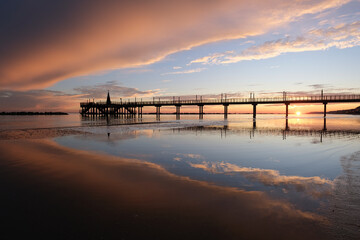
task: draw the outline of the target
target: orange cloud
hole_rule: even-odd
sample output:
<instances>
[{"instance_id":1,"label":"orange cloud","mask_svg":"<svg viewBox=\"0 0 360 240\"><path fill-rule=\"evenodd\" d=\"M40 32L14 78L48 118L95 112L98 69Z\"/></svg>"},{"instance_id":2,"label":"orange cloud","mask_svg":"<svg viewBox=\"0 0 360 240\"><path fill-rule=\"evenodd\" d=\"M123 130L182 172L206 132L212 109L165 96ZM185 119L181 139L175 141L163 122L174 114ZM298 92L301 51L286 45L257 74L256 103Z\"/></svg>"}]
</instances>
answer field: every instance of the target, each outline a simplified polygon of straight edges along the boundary
<instances>
[{"instance_id":1,"label":"orange cloud","mask_svg":"<svg viewBox=\"0 0 360 240\"><path fill-rule=\"evenodd\" d=\"M274 0L240 1L232 0L194 1L190 0L178 1L155 0L150 2L145 0L135 1L102 1L88 0L85 5L82 1L64 0L60 2L41 1L28 3L7 2L0 5L0 26L1 36L0 53L0 89L30 89L47 87L66 78L93 73L98 71L131 67L149 64L159 61L169 54L196 46L211 42L228 39L235 39L263 33L270 29L292 21L305 14L312 14L345 4L350 0L287 1L283 0Z\"/></svg>"}]
</instances>

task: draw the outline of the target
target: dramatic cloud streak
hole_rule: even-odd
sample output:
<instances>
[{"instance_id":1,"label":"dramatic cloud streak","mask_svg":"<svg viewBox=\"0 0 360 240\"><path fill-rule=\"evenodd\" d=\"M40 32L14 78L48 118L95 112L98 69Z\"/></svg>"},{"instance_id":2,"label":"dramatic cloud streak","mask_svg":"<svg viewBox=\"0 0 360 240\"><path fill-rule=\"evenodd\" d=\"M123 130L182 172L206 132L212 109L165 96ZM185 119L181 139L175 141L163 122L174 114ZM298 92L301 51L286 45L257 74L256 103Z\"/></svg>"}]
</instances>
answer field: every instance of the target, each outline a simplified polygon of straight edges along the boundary
<instances>
[{"instance_id":1,"label":"dramatic cloud streak","mask_svg":"<svg viewBox=\"0 0 360 240\"><path fill-rule=\"evenodd\" d=\"M324 50L333 47L340 48L338 49L348 48L360 45L360 21L359 21L348 24L342 24L326 29L311 30L306 36L298 37L294 39L289 38L289 37L276 40L277 41L269 41L257 46L253 46L246 49L237 55L234 51L230 51L222 53L218 53L207 56L191 61L190 64L196 63L207 64L223 64L234 63L247 60L256 60L272 58L280 55L284 53L295 52L313 51Z\"/></svg>"},{"instance_id":2,"label":"dramatic cloud streak","mask_svg":"<svg viewBox=\"0 0 360 240\"><path fill-rule=\"evenodd\" d=\"M133 1L126 1L65 0L56 2L43 0L36 1L1 1L0 6L0 89L6 90L13 89L30 89L46 87L64 79L107 69L113 69L131 67L153 63L162 59L169 54L203 44L220 40L241 38L261 34L272 28L285 24L307 14L316 13L345 4L350 0L335 0L297 1L275 0L238 1L234 0L190 1L192 0L176 1L155 0L150 2L145 0Z\"/></svg>"}]
</instances>

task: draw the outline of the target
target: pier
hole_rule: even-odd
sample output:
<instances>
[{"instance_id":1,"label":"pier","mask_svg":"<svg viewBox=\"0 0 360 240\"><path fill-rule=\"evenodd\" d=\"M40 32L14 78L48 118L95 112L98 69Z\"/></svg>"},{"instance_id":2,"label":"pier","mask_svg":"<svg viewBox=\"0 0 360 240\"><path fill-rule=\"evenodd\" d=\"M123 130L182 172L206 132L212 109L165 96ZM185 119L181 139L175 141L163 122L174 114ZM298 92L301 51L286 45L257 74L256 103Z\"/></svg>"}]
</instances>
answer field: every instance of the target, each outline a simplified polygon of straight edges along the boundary
<instances>
[{"instance_id":1,"label":"pier","mask_svg":"<svg viewBox=\"0 0 360 240\"><path fill-rule=\"evenodd\" d=\"M179 97L175 97L171 100L162 100L159 98L155 98L151 101L133 100L135 101L111 101L109 91L107 97L107 102L97 102L93 101L83 102L80 103L80 114L85 115L118 115L141 116L143 112L143 107L155 107L157 117L161 116L161 107L166 106L175 106L175 113L178 117L181 113L181 106L197 106L200 118L202 118L204 111L204 106L217 105L222 105L224 108L224 117L227 118L229 105L243 105L245 104L253 106L253 118L256 119L256 111L257 105L266 104L283 104L285 107L285 114L287 118L289 114L289 105L294 104L305 104L318 103L323 104L323 114L326 118L326 112L327 104L332 103L347 103L360 102L360 94L344 95L324 95L322 91L320 95L296 96L287 96L286 92L284 92L282 97L277 97L255 98L254 93L248 98L237 98L203 99L202 97L191 100L183 100Z\"/></svg>"}]
</instances>

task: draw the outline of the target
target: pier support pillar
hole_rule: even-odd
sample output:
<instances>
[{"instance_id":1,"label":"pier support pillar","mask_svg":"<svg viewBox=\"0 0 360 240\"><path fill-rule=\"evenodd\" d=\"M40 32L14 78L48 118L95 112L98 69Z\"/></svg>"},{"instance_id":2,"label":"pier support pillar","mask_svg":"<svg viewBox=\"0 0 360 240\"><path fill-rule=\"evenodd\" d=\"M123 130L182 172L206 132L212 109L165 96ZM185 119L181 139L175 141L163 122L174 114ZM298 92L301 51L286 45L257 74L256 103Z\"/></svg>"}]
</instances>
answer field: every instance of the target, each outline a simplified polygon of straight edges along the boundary
<instances>
[{"instance_id":1,"label":"pier support pillar","mask_svg":"<svg viewBox=\"0 0 360 240\"><path fill-rule=\"evenodd\" d=\"M291 104L289 103L285 103L286 107L286 119L288 119L288 106Z\"/></svg>"},{"instance_id":2,"label":"pier support pillar","mask_svg":"<svg viewBox=\"0 0 360 240\"><path fill-rule=\"evenodd\" d=\"M256 105L258 104L252 104L253 106L253 117L255 120L256 116Z\"/></svg>"},{"instance_id":3,"label":"pier support pillar","mask_svg":"<svg viewBox=\"0 0 360 240\"><path fill-rule=\"evenodd\" d=\"M229 104L225 104L223 105L224 107L224 118L226 119L228 116L228 108Z\"/></svg>"},{"instance_id":4,"label":"pier support pillar","mask_svg":"<svg viewBox=\"0 0 360 240\"><path fill-rule=\"evenodd\" d=\"M181 105L175 105L176 107L176 115L180 115L180 113Z\"/></svg>"},{"instance_id":5,"label":"pier support pillar","mask_svg":"<svg viewBox=\"0 0 360 240\"><path fill-rule=\"evenodd\" d=\"M199 109L199 115L203 115L204 114L203 107L205 105L198 105Z\"/></svg>"},{"instance_id":6,"label":"pier support pillar","mask_svg":"<svg viewBox=\"0 0 360 240\"><path fill-rule=\"evenodd\" d=\"M323 102L324 108L324 118L326 118L326 110L327 102Z\"/></svg>"},{"instance_id":7,"label":"pier support pillar","mask_svg":"<svg viewBox=\"0 0 360 240\"><path fill-rule=\"evenodd\" d=\"M158 117L161 113L160 110L161 106L157 105L156 108L156 114Z\"/></svg>"},{"instance_id":8,"label":"pier support pillar","mask_svg":"<svg viewBox=\"0 0 360 240\"><path fill-rule=\"evenodd\" d=\"M198 105L199 109L199 119L203 119L204 110L203 109L204 105Z\"/></svg>"},{"instance_id":9,"label":"pier support pillar","mask_svg":"<svg viewBox=\"0 0 360 240\"><path fill-rule=\"evenodd\" d=\"M138 116L142 116L142 108L144 107L140 106L138 108Z\"/></svg>"}]
</instances>

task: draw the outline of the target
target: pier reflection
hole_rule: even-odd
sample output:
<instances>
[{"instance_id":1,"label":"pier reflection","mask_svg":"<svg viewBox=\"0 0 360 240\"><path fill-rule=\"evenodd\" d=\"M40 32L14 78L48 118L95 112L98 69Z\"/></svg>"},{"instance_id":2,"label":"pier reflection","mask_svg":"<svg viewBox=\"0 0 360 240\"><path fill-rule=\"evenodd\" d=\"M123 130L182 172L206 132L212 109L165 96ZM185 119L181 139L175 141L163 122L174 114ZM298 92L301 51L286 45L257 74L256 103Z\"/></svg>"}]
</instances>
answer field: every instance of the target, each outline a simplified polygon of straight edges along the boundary
<instances>
[{"instance_id":1,"label":"pier reflection","mask_svg":"<svg viewBox=\"0 0 360 240\"><path fill-rule=\"evenodd\" d=\"M282 136L284 141L289 136L293 136L302 137L300 136L319 138L320 142L322 142L323 138L338 138L359 137L360 131L333 130L327 130L325 126L323 130L309 129L290 129L287 124L284 129L278 128L256 128L256 121L252 128L246 127L230 127L229 125L217 126L195 126L179 128L160 130L158 131L171 131L174 133L189 132L193 132L197 135L204 133L210 133L214 135L218 134L222 137L233 135L248 135L250 139L257 137L266 136ZM323 121L326 122L326 120Z\"/></svg>"},{"instance_id":2,"label":"pier reflection","mask_svg":"<svg viewBox=\"0 0 360 240\"><path fill-rule=\"evenodd\" d=\"M130 124L141 123L143 119L139 117L135 117L131 115L127 116L119 115L114 116L104 115L91 115L87 116L81 116L81 126L107 126L125 124Z\"/></svg>"}]
</instances>

